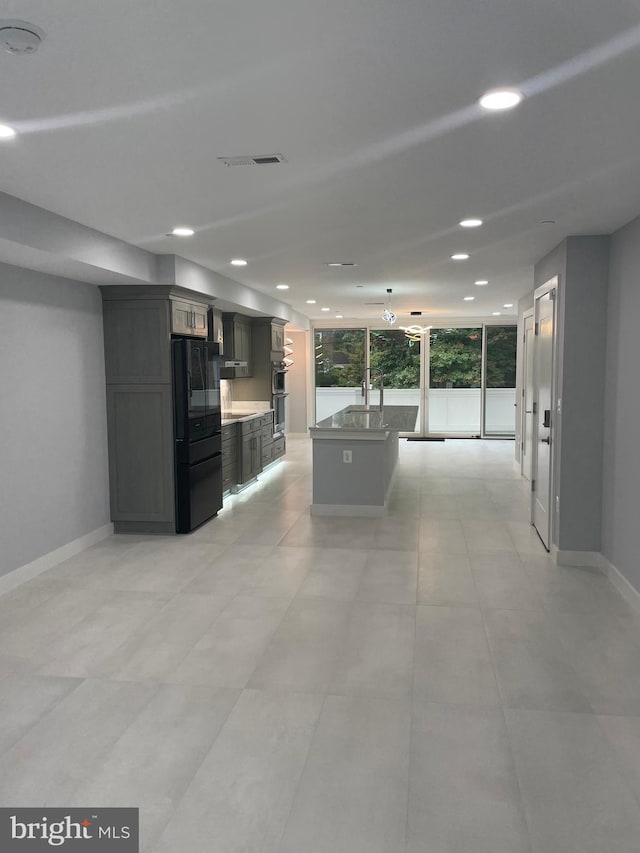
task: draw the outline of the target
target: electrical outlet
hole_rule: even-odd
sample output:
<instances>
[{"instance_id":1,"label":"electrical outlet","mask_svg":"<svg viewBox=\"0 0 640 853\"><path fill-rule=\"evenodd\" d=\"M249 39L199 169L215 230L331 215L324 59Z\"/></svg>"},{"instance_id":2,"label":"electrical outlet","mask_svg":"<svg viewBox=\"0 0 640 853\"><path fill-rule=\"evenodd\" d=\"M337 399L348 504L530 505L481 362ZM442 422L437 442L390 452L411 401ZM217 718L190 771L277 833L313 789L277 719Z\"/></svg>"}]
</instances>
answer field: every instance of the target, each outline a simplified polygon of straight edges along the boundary
<instances>
[{"instance_id":1,"label":"electrical outlet","mask_svg":"<svg viewBox=\"0 0 640 853\"><path fill-rule=\"evenodd\" d=\"M350 450L343 450L343 463L352 463L352 451Z\"/></svg>"}]
</instances>

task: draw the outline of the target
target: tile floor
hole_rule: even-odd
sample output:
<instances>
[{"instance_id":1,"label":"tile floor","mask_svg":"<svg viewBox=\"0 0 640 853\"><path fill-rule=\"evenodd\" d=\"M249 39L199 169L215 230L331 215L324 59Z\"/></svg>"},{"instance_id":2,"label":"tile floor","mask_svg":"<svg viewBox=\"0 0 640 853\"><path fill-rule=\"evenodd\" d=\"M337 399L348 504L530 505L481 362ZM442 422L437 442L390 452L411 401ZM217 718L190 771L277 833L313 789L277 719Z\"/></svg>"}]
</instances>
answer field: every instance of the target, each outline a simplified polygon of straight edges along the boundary
<instances>
[{"instance_id":1,"label":"tile floor","mask_svg":"<svg viewBox=\"0 0 640 853\"><path fill-rule=\"evenodd\" d=\"M285 461L227 504L218 518L187 538L113 536L0 599L0 805L137 805L141 808L142 850L157 853L598 853L637 853L640 849L640 619L600 573L553 566L528 523L528 491L512 464L512 442L403 443L390 514L382 520L310 518L310 446L307 440L293 440Z\"/></svg>"}]
</instances>

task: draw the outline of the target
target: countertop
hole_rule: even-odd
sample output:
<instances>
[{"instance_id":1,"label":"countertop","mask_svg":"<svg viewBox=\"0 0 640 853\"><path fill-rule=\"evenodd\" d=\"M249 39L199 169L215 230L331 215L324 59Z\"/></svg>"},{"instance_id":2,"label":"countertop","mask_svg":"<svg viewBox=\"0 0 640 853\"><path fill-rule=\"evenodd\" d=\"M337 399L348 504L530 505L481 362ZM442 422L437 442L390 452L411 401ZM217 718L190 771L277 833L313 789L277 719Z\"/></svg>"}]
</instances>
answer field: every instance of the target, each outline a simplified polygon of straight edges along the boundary
<instances>
[{"instance_id":1,"label":"countertop","mask_svg":"<svg viewBox=\"0 0 640 853\"><path fill-rule=\"evenodd\" d=\"M269 408L263 408L257 407L254 411L243 413L245 412L223 412L221 422L222 426L226 426L232 424L240 422L244 422L263 415L273 410Z\"/></svg>"},{"instance_id":2,"label":"countertop","mask_svg":"<svg viewBox=\"0 0 640 853\"><path fill-rule=\"evenodd\" d=\"M414 432L419 406L385 406L382 411L377 407L369 407L352 405L322 420L309 430L312 435L328 430L340 430L346 432L356 432L363 433Z\"/></svg>"}]
</instances>

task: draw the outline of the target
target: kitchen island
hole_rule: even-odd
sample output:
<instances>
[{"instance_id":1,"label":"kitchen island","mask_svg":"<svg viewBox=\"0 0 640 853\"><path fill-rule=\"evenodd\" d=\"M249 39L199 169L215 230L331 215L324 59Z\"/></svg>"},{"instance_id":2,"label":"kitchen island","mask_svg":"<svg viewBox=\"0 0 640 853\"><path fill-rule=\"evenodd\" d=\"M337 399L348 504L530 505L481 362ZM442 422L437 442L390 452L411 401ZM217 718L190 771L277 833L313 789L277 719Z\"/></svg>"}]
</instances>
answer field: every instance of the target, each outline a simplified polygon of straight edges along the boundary
<instances>
[{"instance_id":1,"label":"kitchen island","mask_svg":"<svg viewBox=\"0 0 640 853\"><path fill-rule=\"evenodd\" d=\"M317 423L310 431L313 448L313 500L310 514L345 516L380 516L386 513L389 496L398 458L399 433L414 431L418 410L418 406L386 406L382 409L355 405L346 408Z\"/></svg>"}]
</instances>

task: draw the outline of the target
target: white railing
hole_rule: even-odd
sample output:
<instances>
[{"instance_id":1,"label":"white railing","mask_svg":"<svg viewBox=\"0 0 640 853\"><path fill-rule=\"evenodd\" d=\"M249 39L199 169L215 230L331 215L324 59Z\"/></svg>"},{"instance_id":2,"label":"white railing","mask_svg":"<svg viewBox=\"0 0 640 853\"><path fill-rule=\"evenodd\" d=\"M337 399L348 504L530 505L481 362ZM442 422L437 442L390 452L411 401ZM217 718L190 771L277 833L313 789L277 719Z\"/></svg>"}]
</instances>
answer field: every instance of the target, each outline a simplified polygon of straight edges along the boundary
<instances>
[{"instance_id":1,"label":"white railing","mask_svg":"<svg viewBox=\"0 0 640 853\"><path fill-rule=\"evenodd\" d=\"M428 393L429 399L429 431L434 433L459 434L480 434L481 389L430 389ZM515 389L490 389L486 390L485 417L487 434L507 435L515 433ZM316 388L316 422L321 420L350 405L361 405L364 401L359 387L344 388ZM390 389L384 388L384 403L390 405L420 405L420 389ZM379 389L372 389L370 393L370 405L379 405Z\"/></svg>"}]
</instances>

